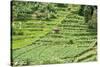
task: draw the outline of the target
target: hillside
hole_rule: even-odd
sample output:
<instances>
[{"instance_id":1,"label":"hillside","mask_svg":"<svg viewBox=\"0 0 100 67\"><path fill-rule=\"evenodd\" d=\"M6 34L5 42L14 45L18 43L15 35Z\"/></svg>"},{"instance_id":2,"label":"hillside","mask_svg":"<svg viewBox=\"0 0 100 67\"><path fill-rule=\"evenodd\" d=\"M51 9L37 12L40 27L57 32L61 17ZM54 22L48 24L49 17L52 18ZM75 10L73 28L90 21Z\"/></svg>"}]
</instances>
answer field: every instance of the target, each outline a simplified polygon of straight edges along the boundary
<instances>
[{"instance_id":1,"label":"hillside","mask_svg":"<svg viewBox=\"0 0 100 67\"><path fill-rule=\"evenodd\" d=\"M17 28L13 29L16 30L18 32L22 32L21 35L12 36L13 40L12 42L13 46L12 56L13 62L18 62L17 66L18 65L28 65L45 64L52 64L63 63L80 62L96 61L97 59L96 54L97 56L97 50L96 52L97 46L96 47L97 35L97 31L96 33L95 29L91 28L88 27L88 23L85 23L85 19L84 16L81 16L77 14L77 12L80 7L79 5L74 6L70 5L68 6L70 7L57 7L57 14L56 12L57 18L49 20L50 21L42 20L37 20L19 21L14 21L15 23L18 22L22 22L22 24L21 28ZM57 33L52 29L58 28L59 30L59 32Z\"/></svg>"}]
</instances>

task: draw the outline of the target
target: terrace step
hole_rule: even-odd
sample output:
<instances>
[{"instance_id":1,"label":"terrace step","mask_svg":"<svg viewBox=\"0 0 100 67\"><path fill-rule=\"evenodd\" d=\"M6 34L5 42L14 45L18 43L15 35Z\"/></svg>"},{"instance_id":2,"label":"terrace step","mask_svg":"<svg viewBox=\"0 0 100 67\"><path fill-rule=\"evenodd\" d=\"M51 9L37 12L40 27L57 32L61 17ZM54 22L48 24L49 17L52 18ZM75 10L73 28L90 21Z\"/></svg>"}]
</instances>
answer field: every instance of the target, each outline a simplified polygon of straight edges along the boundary
<instances>
[{"instance_id":1,"label":"terrace step","mask_svg":"<svg viewBox=\"0 0 100 67\"><path fill-rule=\"evenodd\" d=\"M84 60L87 59L91 58L92 56L96 55L96 52L93 50L89 50L88 52L84 53L83 54L78 56L75 60L75 62L79 62Z\"/></svg>"},{"instance_id":2,"label":"terrace step","mask_svg":"<svg viewBox=\"0 0 100 67\"><path fill-rule=\"evenodd\" d=\"M94 55L86 59L82 60L82 62L86 62L93 61L97 61L97 57L94 53Z\"/></svg>"},{"instance_id":3,"label":"terrace step","mask_svg":"<svg viewBox=\"0 0 100 67\"><path fill-rule=\"evenodd\" d=\"M61 27L80 27L78 28L83 27L89 27L87 25L83 25L71 24L73 25L67 24L62 24L58 26Z\"/></svg>"}]
</instances>

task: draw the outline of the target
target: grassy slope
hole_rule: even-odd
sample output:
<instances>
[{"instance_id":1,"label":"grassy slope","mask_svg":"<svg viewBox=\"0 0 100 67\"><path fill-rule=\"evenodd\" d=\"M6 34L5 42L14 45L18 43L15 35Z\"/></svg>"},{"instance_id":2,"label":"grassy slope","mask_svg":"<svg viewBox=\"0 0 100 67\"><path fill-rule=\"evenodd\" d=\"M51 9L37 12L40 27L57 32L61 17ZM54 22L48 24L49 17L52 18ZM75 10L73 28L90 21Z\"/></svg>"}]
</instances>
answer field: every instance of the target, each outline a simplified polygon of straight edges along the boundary
<instances>
[{"instance_id":1,"label":"grassy slope","mask_svg":"<svg viewBox=\"0 0 100 67\"><path fill-rule=\"evenodd\" d=\"M96 33L94 31L90 32L88 31L90 30L94 30L92 29L88 29L88 25L86 24L84 24L84 18L75 14L68 13L65 18L65 16L62 18L67 20L66 21L58 24L57 25L53 25L55 26L53 27L58 26L61 30L59 34L55 34L50 31L49 32L49 33L41 38L40 37L37 41L33 42L33 44L23 48L16 50L13 51L13 56L14 62L16 61L20 63L24 62L22 61L27 61L27 59L30 60L30 64L48 64L59 63L76 62L88 61L92 61L96 59L96 51L94 46L93 48L94 43L96 40ZM74 41L73 42L73 44L70 43L70 40ZM60 18L59 21L61 20ZM51 29L53 28L52 26Z\"/></svg>"},{"instance_id":2,"label":"grassy slope","mask_svg":"<svg viewBox=\"0 0 100 67\"><path fill-rule=\"evenodd\" d=\"M65 15L66 12L62 11L58 11L57 15L58 13L58 15L57 19L53 19L50 21L44 21L40 20L42 21L38 20L34 20L26 21L22 22L22 28L21 29L17 28L14 30L21 32L19 31L23 31L24 35L18 35L14 36L16 35L12 36L12 48L14 49L19 48L32 44L32 42L34 42L40 38L40 37L44 36L53 29L56 25L60 24L61 21L65 18L66 14ZM15 23L21 22L22 21L18 21L16 22L15 20ZM40 27L42 28L37 28ZM37 30L39 31L34 31ZM66 9L64 10L66 11Z\"/></svg>"}]
</instances>

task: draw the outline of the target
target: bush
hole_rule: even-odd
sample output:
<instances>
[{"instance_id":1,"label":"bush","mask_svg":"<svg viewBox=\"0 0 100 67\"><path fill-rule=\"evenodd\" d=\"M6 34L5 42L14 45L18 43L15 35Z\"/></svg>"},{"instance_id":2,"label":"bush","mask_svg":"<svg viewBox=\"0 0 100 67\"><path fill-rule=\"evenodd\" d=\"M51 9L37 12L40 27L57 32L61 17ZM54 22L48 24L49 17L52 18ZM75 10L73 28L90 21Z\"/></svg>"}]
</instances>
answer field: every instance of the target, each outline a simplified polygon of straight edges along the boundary
<instances>
[{"instance_id":1,"label":"bush","mask_svg":"<svg viewBox=\"0 0 100 67\"><path fill-rule=\"evenodd\" d=\"M69 7L68 10L69 11L72 9Z\"/></svg>"},{"instance_id":2,"label":"bush","mask_svg":"<svg viewBox=\"0 0 100 67\"><path fill-rule=\"evenodd\" d=\"M24 32L20 31L12 31L12 35L24 35Z\"/></svg>"},{"instance_id":3,"label":"bush","mask_svg":"<svg viewBox=\"0 0 100 67\"><path fill-rule=\"evenodd\" d=\"M85 5L81 5L80 8L79 12L78 13L80 16L84 16L84 9Z\"/></svg>"},{"instance_id":4,"label":"bush","mask_svg":"<svg viewBox=\"0 0 100 67\"><path fill-rule=\"evenodd\" d=\"M67 43L72 44L74 43L73 40L68 40L70 41Z\"/></svg>"},{"instance_id":5,"label":"bush","mask_svg":"<svg viewBox=\"0 0 100 67\"><path fill-rule=\"evenodd\" d=\"M22 32L18 32L18 35L24 35L24 33Z\"/></svg>"},{"instance_id":6,"label":"bush","mask_svg":"<svg viewBox=\"0 0 100 67\"><path fill-rule=\"evenodd\" d=\"M55 14L51 14L51 17L49 18L57 18L57 17Z\"/></svg>"}]
</instances>

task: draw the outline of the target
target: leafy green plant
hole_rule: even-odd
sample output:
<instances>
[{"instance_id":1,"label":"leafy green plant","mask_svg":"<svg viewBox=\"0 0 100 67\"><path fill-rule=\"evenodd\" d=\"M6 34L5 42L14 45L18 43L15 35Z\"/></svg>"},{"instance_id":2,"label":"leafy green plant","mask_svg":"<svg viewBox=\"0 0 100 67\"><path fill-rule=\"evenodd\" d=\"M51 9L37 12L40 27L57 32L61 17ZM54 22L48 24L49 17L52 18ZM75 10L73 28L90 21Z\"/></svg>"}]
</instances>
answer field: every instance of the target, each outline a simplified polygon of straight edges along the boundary
<instances>
[{"instance_id":1,"label":"leafy green plant","mask_svg":"<svg viewBox=\"0 0 100 67\"><path fill-rule=\"evenodd\" d=\"M73 40L69 40L68 44L69 43L70 44L74 44Z\"/></svg>"}]
</instances>

